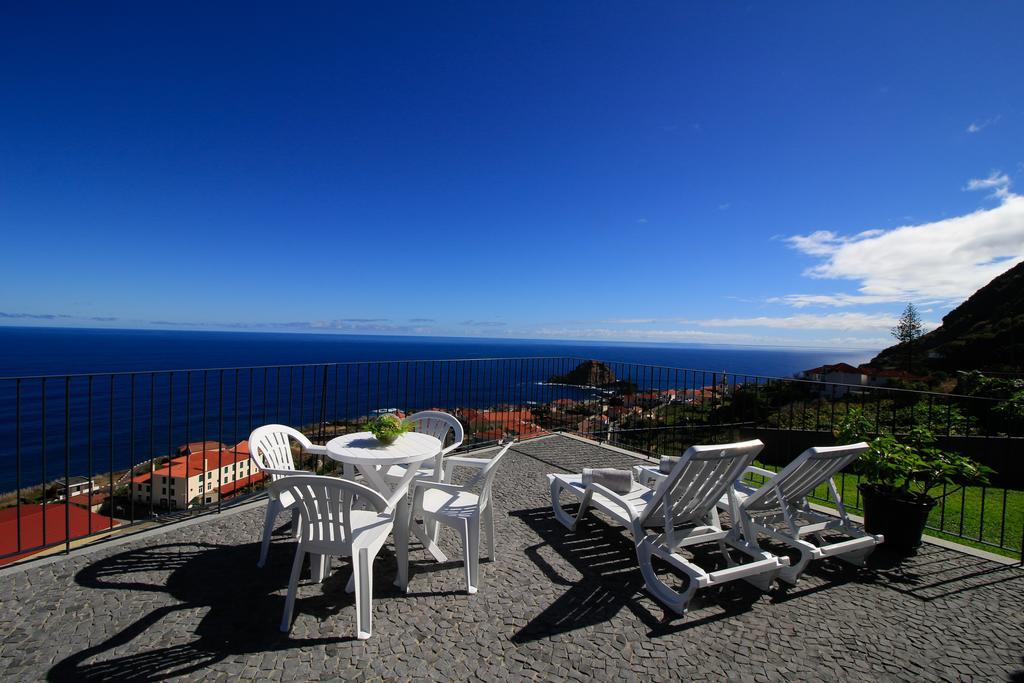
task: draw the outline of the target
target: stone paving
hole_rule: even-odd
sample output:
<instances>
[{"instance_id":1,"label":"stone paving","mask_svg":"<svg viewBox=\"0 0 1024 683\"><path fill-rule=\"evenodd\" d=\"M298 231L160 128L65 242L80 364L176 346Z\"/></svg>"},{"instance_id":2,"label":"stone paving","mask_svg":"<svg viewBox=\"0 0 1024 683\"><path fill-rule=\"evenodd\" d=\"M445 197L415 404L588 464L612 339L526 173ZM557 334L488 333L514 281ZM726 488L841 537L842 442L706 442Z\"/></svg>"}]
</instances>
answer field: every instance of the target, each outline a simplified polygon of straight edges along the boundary
<instances>
[{"instance_id":1,"label":"stone paving","mask_svg":"<svg viewBox=\"0 0 1024 683\"><path fill-rule=\"evenodd\" d=\"M930 545L902 563L880 550L863 570L829 560L811 568L797 587L765 594L740 581L698 596L685 619L669 614L644 592L630 542L622 531L592 516L578 534L568 534L551 516L544 473L636 463L628 456L560 436L520 443L502 466L496 485L498 558L481 564L481 590L476 596L466 596L460 563L435 564L420 547L414 547L410 594L401 596L391 585L396 567L389 547L382 551L375 568L374 638L360 642L353 639L354 606L344 587L348 575L343 561L322 585L302 579L292 633L277 631L294 544L281 529L265 570L255 568L263 508L259 506L146 538L0 576L0 676L5 680L161 680L173 678L303 680L530 679L668 680L672 679L791 680L1024 680L1024 571ZM445 536L441 547L453 557L460 556L454 537Z\"/></svg>"}]
</instances>

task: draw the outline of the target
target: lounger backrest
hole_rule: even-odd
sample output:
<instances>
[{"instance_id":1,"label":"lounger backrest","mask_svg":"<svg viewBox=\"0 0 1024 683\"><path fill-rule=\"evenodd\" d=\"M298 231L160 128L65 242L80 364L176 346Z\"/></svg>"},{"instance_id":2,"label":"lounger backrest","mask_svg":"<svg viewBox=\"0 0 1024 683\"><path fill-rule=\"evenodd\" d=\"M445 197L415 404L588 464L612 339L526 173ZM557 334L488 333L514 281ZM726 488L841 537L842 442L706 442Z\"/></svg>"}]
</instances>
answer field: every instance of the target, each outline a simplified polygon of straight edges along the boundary
<instances>
[{"instance_id":1,"label":"lounger backrest","mask_svg":"<svg viewBox=\"0 0 1024 683\"><path fill-rule=\"evenodd\" d=\"M249 438L249 443L250 458L259 470L296 470L290 443L290 438L299 442L303 447L307 448L311 446L310 440L298 431L288 426L276 424L260 426L252 432ZM271 480L279 479L280 475L271 474Z\"/></svg>"},{"instance_id":2,"label":"lounger backrest","mask_svg":"<svg viewBox=\"0 0 1024 683\"><path fill-rule=\"evenodd\" d=\"M729 444L693 446L687 450L669 474L658 484L653 497L641 516L641 522L650 525L657 523L663 518L673 524L697 524L702 522L711 510L751 463L764 446L760 439Z\"/></svg>"},{"instance_id":3,"label":"lounger backrest","mask_svg":"<svg viewBox=\"0 0 1024 683\"><path fill-rule=\"evenodd\" d=\"M868 449L868 445L862 442L851 445L809 448L743 502L742 509L749 511L762 511L778 509L785 505L796 505L817 487L824 484Z\"/></svg>"}]
</instances>

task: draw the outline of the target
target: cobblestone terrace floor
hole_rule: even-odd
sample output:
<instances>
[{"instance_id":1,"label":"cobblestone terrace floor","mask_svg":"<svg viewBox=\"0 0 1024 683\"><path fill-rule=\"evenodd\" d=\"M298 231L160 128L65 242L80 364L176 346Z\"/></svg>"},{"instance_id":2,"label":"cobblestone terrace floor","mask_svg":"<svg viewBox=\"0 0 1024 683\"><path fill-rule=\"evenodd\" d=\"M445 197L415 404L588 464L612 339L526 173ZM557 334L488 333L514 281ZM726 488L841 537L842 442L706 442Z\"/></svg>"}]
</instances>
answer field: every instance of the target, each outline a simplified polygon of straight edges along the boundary
<instances>
[{"instance_id":1,"label":"cobblestone terrace floor","mask_svg":"<svg viewBox=\"0 0 1024 683\"><path fill-rule=\"evenodd\" d=\"M432 564L424 550L415 547L410 595L399 595L391 586L396 566L387 547L377 561L373 639L353 641L354 602L343 590L348 575L342 563L324 584L302 583L292 633L277 632L293 546L282 532L273 546L267 569L255 569L262 505L154 536L0 577L0 677L6 680L159 680L176 677L215 679L544 679L659 680L687 678L751 680L936 679L1024 680L1024 571L932 546L900 564L879 550L866 570L829 561L811 569L797 588L763 595L741 581L698 597L686 619L670 616L645 594L627 537L599 519L591 519L577 536L566 533L552 518L543 474L552 471L631 464L629 457L560 436L518 444L497 481L498 561L481 565L481 593L465 596L460 564ZM458 556L451 536L442 547Z\"/></svg>"}]
</instances>

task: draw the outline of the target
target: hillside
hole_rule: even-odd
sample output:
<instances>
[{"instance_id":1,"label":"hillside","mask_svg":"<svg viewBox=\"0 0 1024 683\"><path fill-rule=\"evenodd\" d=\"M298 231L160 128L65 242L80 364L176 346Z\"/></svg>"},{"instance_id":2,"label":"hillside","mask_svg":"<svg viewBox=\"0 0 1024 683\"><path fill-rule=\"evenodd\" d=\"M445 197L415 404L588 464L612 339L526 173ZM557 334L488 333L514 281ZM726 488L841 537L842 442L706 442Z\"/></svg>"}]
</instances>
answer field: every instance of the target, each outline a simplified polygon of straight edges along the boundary
<instances>
[{"instance_id":1,"label":"hillside","mask_svg":"<svg viewBox=\"0 0 1024 683\"><path fill-rule=\"evenodd\" d=\"M978 370L1012 372L1024 372L1024 261L991 281L944 317L941 326L921 337L914 352L914 369L953 370ZM901 368L906 366L906 354L904 345L896 345L883 351L870 362L871 366Z\"/></svg>"}]
</instances>

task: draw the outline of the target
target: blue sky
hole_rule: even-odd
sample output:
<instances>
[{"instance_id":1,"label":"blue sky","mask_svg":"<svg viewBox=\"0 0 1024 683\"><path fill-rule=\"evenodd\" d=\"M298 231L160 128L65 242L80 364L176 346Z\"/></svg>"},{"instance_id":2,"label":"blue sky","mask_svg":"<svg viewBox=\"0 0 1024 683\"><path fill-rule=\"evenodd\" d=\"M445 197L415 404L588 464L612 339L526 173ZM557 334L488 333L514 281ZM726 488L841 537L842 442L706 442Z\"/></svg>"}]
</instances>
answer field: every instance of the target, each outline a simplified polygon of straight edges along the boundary
<instances>
[{"instance_id":1,"label":"blue sky","mask_svg":"<svg viewBox=\"0 0 1024 683\"><path fill-rule=\"evenodd\" d=\"M864 347L888 345L887 329L907 301L916 301L932 323L996 274L1024 259L1024 179L1023 4L1010 2L893 4L637 3L194 4L126 3L8 4L0 12L0 224L6 249L0 276L0 324L279 330Z\"/></svg>"}]
</instances>

